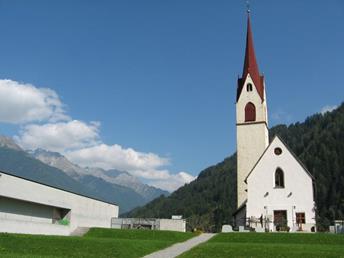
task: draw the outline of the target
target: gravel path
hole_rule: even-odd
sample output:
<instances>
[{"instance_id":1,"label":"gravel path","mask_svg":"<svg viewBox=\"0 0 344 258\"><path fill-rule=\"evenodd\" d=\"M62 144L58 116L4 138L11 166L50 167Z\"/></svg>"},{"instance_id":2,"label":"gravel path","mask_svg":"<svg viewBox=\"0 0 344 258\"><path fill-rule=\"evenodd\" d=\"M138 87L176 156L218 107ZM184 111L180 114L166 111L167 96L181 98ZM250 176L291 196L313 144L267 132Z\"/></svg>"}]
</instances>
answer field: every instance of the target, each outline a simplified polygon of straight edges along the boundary
<instances>
[{"instance_id":1,"label":"gravel path","mask_svg":"<svg viewBox=\"0 0 344 258\"><path fill-rule=\"evenodd\" d=\"M175 244L167 248L150 254L143 257L144 258L172 258L176 257L181 254L202 243L207 241L211 238L217 234L206 233L204 233L196 237L194 237L184 242Z\"/></svg>"}]
</instances>

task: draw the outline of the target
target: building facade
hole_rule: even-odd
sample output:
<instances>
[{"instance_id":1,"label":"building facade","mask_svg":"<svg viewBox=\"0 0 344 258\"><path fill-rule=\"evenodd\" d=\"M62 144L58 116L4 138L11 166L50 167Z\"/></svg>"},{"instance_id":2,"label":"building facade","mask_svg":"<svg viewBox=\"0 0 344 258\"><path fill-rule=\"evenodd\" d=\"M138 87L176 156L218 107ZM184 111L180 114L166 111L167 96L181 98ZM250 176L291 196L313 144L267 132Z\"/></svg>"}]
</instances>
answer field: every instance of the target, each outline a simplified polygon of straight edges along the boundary
<instances>
[{"instance_id":1,"label":"building facade","mask_svg":"<svg viewBox=\"0 0 344 258\"><path fill-rule=\"evenodd\" d=\"M302 231L315 232L315 214L313 184L313 177L296 157L288 148L278 136L276 136L260 158L245 180L247 184L248 192L248 196L246 205L247 219L247 225L257 230L272 231Z\"/></svg>"},{"instance_id":2,"label":"building facade","mask_svg":"<svg viewBox=\"0 0 344 258\"><path fill-rule=\"evenodd\" d=\"M69 235L79 227L98 227L111 228L111 218L118 217L119 208L117 205L70 192L13 175L4 172L0 172L0 232L35 234L58 235Z\"/></svg>"},{"instance_id":3,"label":"building facade","mask_svg":"<svg viewBox=\"0 0 344 258\"><path fill-rule=\"evenodd\" d=\"M253 43L253 39L249 15L248 18L248 24L244 67L242 77L238 81L236 103L236 119L237 141L237 175L238 179L237 188L237 207L240 207L244 203L247 198L247 186L244 181L253 166L267 147L269 142L267 109L264 77L260 75L255 55Z\"/></svg>"},{"instance_id":4,"label":"building facade","mask_svg":"<svg viewBox=\"0 0 344 258\"><path fill-rule=\"evenodd\" d=\"M246 44L244 66L242 77L238 79L236 103L237 153L237 210L234 214L235 226L248 227L257 231L315 231L315 205L314 200L313 177L279 137L275 137L269 146L269 139L267 105L264 77L260 75L254 49L253 38L249 13L248 12Z\"/></svg>"}]
</instances>

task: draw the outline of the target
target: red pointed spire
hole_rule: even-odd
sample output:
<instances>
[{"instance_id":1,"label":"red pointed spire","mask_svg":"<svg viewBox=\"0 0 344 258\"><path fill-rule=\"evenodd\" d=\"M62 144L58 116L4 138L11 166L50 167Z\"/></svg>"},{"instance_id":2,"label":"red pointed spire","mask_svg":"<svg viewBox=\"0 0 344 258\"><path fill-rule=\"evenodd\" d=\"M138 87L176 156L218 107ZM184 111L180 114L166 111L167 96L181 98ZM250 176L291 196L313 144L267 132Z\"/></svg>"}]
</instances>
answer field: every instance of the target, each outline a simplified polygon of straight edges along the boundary
<instances>
[{"instance_id":1,"label":"red pointed spire","mask_svg":"<svg viewBox=\"0 0 344 258\"><path fill-rule=\"evenodd\" d=\"M248 11L247 26L246 46L245 55L244 66L243 71L242 78L238 79L237 100L237 102L239 98L245 81L248 74L250 74L250 75L257 90L263 102L264 98L264 89L263 76L260 76L258 66L256 59L254 48L252 32L251 28L250 17L249 13Z\"/></svg>"}]
</instances>

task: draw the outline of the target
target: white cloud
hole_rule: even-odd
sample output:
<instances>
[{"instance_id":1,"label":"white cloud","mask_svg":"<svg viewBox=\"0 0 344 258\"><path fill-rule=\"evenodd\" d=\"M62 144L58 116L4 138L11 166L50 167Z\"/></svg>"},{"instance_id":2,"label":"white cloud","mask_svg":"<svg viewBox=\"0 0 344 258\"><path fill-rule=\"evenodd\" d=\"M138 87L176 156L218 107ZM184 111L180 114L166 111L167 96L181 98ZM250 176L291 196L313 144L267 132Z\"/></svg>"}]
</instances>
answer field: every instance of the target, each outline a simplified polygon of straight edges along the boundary
<instances>
[{"instance_id":1,"label":"white cloud","mask_svg":"<svg viewBox=\"0 0 344 258\"><path fill-rule=\"evenodd\" d=\"M37 121L58 121L71 119L65 114L64 105L63 105L55 91L47 88L38 88L30 84L21 83L11 80L0 80L0 122L3 122L15 124L19 124Z\"/></svg>"},{"instance_id":2,"label":"white cloud","mask_svg":"<svg viewBox=\"0 0 344 258\"><path fill-rule=\"evenodd\" d=\"M162 179L168 177L168 172L164 170L159 170L158 168L169 164L169 160L152 153L145 153L137 151L131 148L124 148L121 146L116 144L112 145L101 144L65 153L70 160L82 166L99 167L106 169L114 168L127 171L137 176L152 179Z\"/></svg>"},{"instance_id":3,"label":"white cloud","mask_svg":"<svg viewBox=\"0 0 344 258\"><path fill-rule=\"evenodd\" d=\"M333 106L329 105L327 105L323 107L320 112L322 113L320 114L324 114L323 115L328 112L332 112L334 110L339 106L335 105L331 105Z\"/></svg>"},{"instance_id":4,"label":"white cloud","mask_svg":"<svg viewBox=\"0 0 344 258\"><path fill-rule=\"evenodd\" d=\"M178 172L180 173L168 175L170 176L169 177L163 180L160 180L150 181L149 184L156 187L166 190L171 192L188 183L189 183L197 178L185 172Z\"/></svg>"},{"instance_id":5,"label":"white cloud","mask_svg":"<svg viewBox=\"0 0 344 258\"><path fill-rule=\"evenodd\" d=\"M169 164L169 160L152 153L146 153L137 151L131 148L124 148L118 144L113 145L99 144L99 145L68 152L64 154L73 162L82 166L96 167L100 167L104 169L108 169L115 168L115 169L127 171L137 177L144 179L148 184L165 190L172 191L195 179L193 176L185 172L180 172L176 174L172 174L167 170L163 168Z\"/></svg>"},{"instance_id":6,"label":"white cloud","mask_svg":"<svg viewBox=\"0 0 344 258\"><path fill-rule=\"evenodd\" d=\"M169 159L153 153L148 153L137 151L131 148L124 148L118 144L108 145L101 141L99 133L100 122L85 122L77 120L73 120L65 113L64 106L56 92L48 88L38 88L30 84L21 83L11 80L0 80L0 122L16 124L21 125L18 135L14 136L15 139L20 146L25 149L31 149L42 148L47 150L60 152L73 162L81 166L98 167L105 169L114 169L126 171L142 179L151 185L170 191L172 191L189 182L196 178L185 172L181 172L173 174L165 168L170 164Z\"/></svg>"},{"instance_id":7,"label":"white cloud","mask_svg":"<svg viewBox=\"0 0 344 258\"><path fill-rule=\"evenodd\" d=\"M40 125L36 124L24 125L20 131L19 136L15 136L15 140L25 149L31 149L42 148L47 150L60 152L63 153L69 150L73 150L95 145L99 143L99 128L100 124L97 122L86 123L78 120L73 120L65 122L49 123Z\"/></svg>"}]
</instances>

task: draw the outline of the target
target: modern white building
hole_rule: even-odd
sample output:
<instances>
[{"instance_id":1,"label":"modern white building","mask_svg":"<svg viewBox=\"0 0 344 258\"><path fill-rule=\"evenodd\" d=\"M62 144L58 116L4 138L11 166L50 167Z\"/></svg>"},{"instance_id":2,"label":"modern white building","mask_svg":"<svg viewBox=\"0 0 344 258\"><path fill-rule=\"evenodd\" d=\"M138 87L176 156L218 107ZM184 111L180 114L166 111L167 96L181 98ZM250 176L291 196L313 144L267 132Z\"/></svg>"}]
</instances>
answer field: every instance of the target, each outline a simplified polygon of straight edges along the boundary
<instances>
[{"instance_id":1,"label":"modern white building","mask_svg":"<svg viewBox=\"0 0 344 258\"><path fill-rule=\"evenodd\" d=\"M57 235L69 235L75 230L80 227L98 227L111 228L111 218L118 217L119 207L115 204L102 201L33 181L4 172L0 172L0 232L36 234Z\"/></svg>"},{"instance_id":2,"label":"modern white building","mask_svg":"<svg viewBox=\"0 0 344 258\"><path fill-rule=\"evenodd\" d=\"M275 137L273 141L269 144L267 105L264 77L260 75L254 49L253 39L250 21L250 14L248 13L246 45L244 67L242 77L238 79L236 106L237 148L237 210L234 214L235 226L249 227L261 231L278 231L282 230L293 231L315 231L315 205L314 200L313 177L279 137Z\"/></svg>"}]
</instances>

